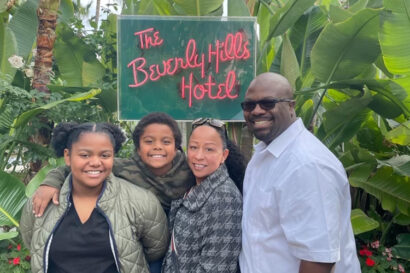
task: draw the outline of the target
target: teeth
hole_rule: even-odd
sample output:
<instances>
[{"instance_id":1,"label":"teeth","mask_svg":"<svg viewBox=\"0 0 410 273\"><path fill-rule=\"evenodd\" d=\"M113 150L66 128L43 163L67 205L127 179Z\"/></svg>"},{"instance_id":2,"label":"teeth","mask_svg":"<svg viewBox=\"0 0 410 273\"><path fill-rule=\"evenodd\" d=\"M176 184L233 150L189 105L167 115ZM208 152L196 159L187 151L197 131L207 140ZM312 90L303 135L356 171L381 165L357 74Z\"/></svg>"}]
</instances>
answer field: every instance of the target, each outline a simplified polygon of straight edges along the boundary
<instances>
[{"instance_id":1,"label":"teeth","mask_svg":"<svg viewBox=\"0 0 410 273\"><path fill-rule=\"evenodd\" d=\"M205 166L206 165L200 164L193 164L195 168L204 168Z\"/></svg>"},{"instance_id":2,"label":"teeth","mask_svg":"<svg viewBox=\"0 0 410 273\"><path fill-rule=\"evenodd\" d=\"M269 122L267 121L263 120L265 121L255 121L254 124L257 125L263 125Z\"/></svg>"},{"instance_id":3,"label":"teeth","mask_svg":"<svg viewBox=\"0 0 410 273\"><path fill-rule=\"evenodd\" d=\"M103 172L101 171L86 171L86 173L96 175L94 174L99 174Z\"/></svg>"},{"instance_id":4,"label":"teeth","mask_svg":"<svg viewBox=\"0 0 410 273\"><path fill-rule=\"evenodd\" d=\"M166 156L163 155L151 155L151 157L156 158L161 158Z\"/></svg>"}]
</instances>

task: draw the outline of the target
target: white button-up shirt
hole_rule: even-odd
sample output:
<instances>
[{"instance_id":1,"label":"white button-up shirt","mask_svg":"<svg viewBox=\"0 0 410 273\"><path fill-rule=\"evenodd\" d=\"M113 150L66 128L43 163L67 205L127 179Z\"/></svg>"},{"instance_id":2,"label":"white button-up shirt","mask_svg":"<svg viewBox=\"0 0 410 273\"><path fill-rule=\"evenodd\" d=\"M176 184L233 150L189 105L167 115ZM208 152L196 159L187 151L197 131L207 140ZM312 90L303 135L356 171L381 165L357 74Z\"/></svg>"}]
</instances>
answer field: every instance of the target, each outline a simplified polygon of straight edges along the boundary
<instances>
[{"instance_id":1,"label":"white button-up shirt","mask_svg":"<svg viewBox=\"0 0 410 273\"><path fill-rule=\"evenodd\" d=\"M356 252L355 243L350 220L351 204L349 185L343 166L340 162L318 139L305 129L301 119L298 119L286 130L268 145L262 142L258 143L255 147L255 152L247 167L244 183L244 202L242 224L242 251L240 255L241 273L299 273L300 260L304 260L316 262L331 263L336 262L335 273L352 273L361 272Z\"/></svg>"}]
</instances>

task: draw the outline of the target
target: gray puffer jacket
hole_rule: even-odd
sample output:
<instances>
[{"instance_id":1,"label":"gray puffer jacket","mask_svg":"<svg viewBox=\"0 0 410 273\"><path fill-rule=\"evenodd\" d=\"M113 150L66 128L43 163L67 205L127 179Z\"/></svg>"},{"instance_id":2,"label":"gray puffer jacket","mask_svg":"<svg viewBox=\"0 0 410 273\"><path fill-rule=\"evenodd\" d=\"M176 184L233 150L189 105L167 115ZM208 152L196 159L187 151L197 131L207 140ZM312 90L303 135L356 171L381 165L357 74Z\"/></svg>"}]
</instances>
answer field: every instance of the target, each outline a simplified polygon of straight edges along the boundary
<instances>
[{"instance_id":1,"label":"gray puffer jacket","mask_svg":"<svg viewBox=\"0 0 410 273\"><path fill-rule=\"evenodd\" d=\"M147 261L157 260L163 256L168 244L167 218L158 200L150 191L137 187L111 175L106 180L100 198L97 202L97 208L105 215L110 227L109 233L118 270L123 273L148 273ZM48 262L48 251L51 244L53 233L71 204L70 200L71 188L71 174L66 180L60 192L60 205L56 206L52 204L49 205L41 218L34 218L32 211L32 203L30 199L25 206L21 219L20 228L25 245L30 249L32 257L31 261L32 273L47 272Z\"/></svg>"}]
</instances>

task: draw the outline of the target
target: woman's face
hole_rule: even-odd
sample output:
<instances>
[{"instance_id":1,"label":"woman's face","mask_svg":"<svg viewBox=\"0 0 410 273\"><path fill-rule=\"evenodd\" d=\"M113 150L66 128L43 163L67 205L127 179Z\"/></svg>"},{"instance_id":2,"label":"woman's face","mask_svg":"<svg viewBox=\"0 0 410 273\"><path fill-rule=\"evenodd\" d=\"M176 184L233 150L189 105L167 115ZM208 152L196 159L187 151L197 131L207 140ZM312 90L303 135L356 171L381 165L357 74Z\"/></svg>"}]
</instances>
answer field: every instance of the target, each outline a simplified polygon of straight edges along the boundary
<instances>
[{"instance_id":1,"label":"woman's face","mask_svg":"<svg viewBox=\"0 0 410 273\"><path fill-rule=\"evenodd\" d=\"M145 127L142 135L140 136L138 153L142 160L150 169L154 174L158 176L163 175L169 171L172 167L172 162L176 154L175 140L174 135L171 129L168 125L162 124L153 123Z\"/></svg>"},{"instance_id":2,"label":"woman's face","mask_svg":"<svg viewBox=\"0 0 410 273\"><path fill-rule=\"evenodd\" d=\"M83 189L87 190L101 188L104 180L108 177L112 170L114 158L114 148L109 136L104 133L98 133L88 132L80 135L77 141L72 144L71 151L67 149L64 150L64 156L66 165L70 166L73 179L73 185L79 190Z\"/></svg>"},{"instance_id":3,"label":"woman's face","mask_svg":"<svg viewBox=\"0 0 410 273\"><path fill-rule=\"evenodd\" d=\"M221 137L214 127L204 125L195 128L192 133L189 140L187 153L188 163L194 175L195 175L197 184L201 183L204 179L218 169L219 166L224 162L230 152L223 148L223 143Z\"/></svg>"}]
</instances>

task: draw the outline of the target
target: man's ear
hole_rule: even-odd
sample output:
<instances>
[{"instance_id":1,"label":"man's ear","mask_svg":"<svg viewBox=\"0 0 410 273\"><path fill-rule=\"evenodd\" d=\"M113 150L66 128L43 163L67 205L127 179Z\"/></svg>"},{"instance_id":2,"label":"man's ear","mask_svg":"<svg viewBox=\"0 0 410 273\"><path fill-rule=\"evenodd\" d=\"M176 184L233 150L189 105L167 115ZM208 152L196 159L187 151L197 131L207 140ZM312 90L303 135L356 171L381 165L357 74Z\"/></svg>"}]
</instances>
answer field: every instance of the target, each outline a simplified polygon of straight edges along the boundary
<instances>
[{"instance_id":1,"label":"man's ear","mask_svg":"<svg viewBox=\"0 0 410 273\"><path fill-rule=\"evenodd\" d=\"M64 150L64 156L65 164L68 166L70 166L70 152L67 148L65 149Z\"/></svg>"}]
</instances>

